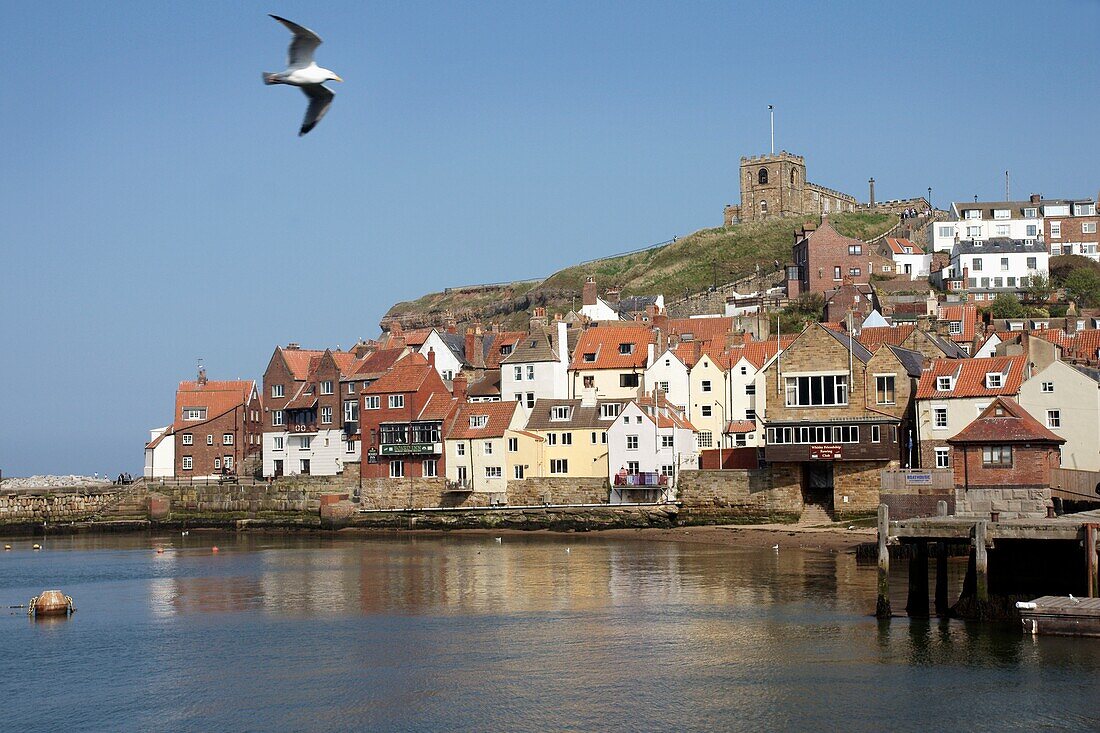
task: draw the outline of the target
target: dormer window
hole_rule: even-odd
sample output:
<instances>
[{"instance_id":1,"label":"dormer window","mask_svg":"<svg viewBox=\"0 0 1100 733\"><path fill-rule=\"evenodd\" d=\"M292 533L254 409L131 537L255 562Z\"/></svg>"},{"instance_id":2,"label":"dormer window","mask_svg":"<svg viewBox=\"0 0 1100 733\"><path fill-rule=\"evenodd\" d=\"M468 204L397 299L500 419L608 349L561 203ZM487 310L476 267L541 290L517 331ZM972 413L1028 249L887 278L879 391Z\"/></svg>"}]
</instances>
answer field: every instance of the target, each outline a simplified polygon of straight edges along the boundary
<instances>
[{"instance_id":1,"label":"dormer window","mask_svg":"<svg viewBox=\"0 0 1100 733\"><path fill-rule=\"evenodd\" d=\"M487 425L488 417L487 415L472 415L469 419L470 428L476 429L483 428Z\"/></svg>"},{"instance_id":2,"label":"dormer window","mask_svg":"<svg viewBox=\"0 0 1100 733\"><path fill-rule=\"evenodd\" d=\"M596 361L596 352L587 352L583 354L583 361L586 362L591 363Z\"/></svg>"},{"instance_id":3,"label":"dormer window","mask_svg":"<svg viewBox=\"0 0 1100 733\"><path fill-rule=\"evenodd\" d=\"M633 354L634 350L634 343L619 343L619 353L622 355L629 355Z\"/></svg>"},{"instance_id":4,"label":"dormer window","mask_svg":"<svg viewBox=\"0 0 1100 733\"><path fill-rule=\"evenodd\" d=\"M1010 219L1011 214L1009 209L995 209L994 212L994 219L999 220L1003 220Z\"/></svg>"},{"instance_id":5,"label":"dormer window","mask_svg":"<svg viewBox=\"0 0 1100 733\"><path fill-rule=\"evenodd\" d=\"M904 253L908 255L913 254L913 248L911 247L905 246L907 247L903 247Z\"/></svg>"},{"instance_id":6,"label":"dormer window","mask_svg":"<svg viewBox=\"0 0 1100 733\"><path fill-rule=\"evenodd\" d=\"M938 376L936 386L937 391L952 391L953 389L954 378L951 376Z\"/></svg>"},{"instance_id":7,"label":"dormer window","mask_svg":"<svg viewBox=\"0 0 1100 733\"><path fill-rule=\"evenodd\" d=\"M184 408L183 413L183 419L188 420L205 420L207 412L205 408Z\"/></svg>"},{"instance_id":8,"label":"dormer window","mask_svg":"<svg viewBox=\"0 0 1100 733\"><path fill-rule=\"evenodd\" d=\"M506 356L512 353L513 349L513 345L505 345L501 346L500 351L501 355Z\"/></svg>"},{"instance_id":9,"label":"dormer window","mask_svg":"<svg viewBox=\"0 0 1100 733\"><path fill-rule=\"evenodd\" d=\"M985 384L987 389L997 389L1003 387L1003 375L1000 373L987 373L985 376Z\"/></svg>"},{"instance_id":10,"label":"dormer window","mask_svg":"<svg viewBox=\"0 0 1100 733\"><path fill-rule=\"evenodd\" d=\"M979 220L982 218L980 209L965 209L964 212L964 219Z\"/></svg>"},{"instance_id":11,"label":"dormer window","mask_svg":"<svg viewBox=\"0 0 1100 733\"><path fill-rule=\"evenodd\" d=\"M618 416L621 410L621 405L618 403L601 403L601 419L613 419Z\"/></svg>"},{"instance_id":12,"label":"dormer window","mask_svg":"<svg viewBox=\"0 0 1100 733\"><path fill-rule=\"evenodd\" d=\"M950 321L949 324L949 334L954 335L958 335L962 333L962 323L959 321Z\"/></svg>"},{"instance_id":13,"label":"dormer window","mask_svg":"<svg viewBox=\"0 0 1100 733\"><path fill-rule=\"evenodd\" d=\"M570 414L570 406L555 406L551 408L550 420L555 421L568 421Z\"/></svg>"},{"instance_id":14,"label":"dormer window","mask_svg":"<svg viewBox=\"0 0 1100 733\"><path fill-rule=\"evenodd\" d=\"M686 332L681 335L681 340L684 342L692 342L694 339L693 332Z\"/></svg>"}]
</instances>

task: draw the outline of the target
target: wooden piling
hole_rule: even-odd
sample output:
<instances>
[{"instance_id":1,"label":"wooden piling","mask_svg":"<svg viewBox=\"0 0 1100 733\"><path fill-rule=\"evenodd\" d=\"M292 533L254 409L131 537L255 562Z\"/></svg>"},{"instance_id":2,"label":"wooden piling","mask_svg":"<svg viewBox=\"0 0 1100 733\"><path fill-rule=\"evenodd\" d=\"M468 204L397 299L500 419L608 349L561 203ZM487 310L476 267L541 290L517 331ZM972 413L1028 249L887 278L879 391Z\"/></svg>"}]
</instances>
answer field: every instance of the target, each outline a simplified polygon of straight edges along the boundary
<instances>
[{"instance_id":1,"label":"wooden piling","mask_svg":"<svg viewBox=\"0 0 1100 733\"><path fill-rule=\"evenodd\" d=\"M927 542L917 541L914 547L914 551L909 562L908 594L906 608L906 612L910 617L919 618L925 618L929 617L928 604L929 599L928 590L928 550Z\"/></svg>"},{"instance_id":2,"label":"wooden piling","mask_svg":"<svg viewBox=\"0 0 1100 733\"><path fill-rule=\"evenodd\" d=\"M935 607L936 616L943 617L948 615L949 608L948 603L948 578L947 574L948 570L947 555L948 545L944 542L940 542L936 544L938 550L936 562Z\"/></svg>"},{"instance_id":3,"label":"wooden piling","mask_svg":"<svg viewBox=\"0 0 1100 733\"><path fill-rule=\"evenodd\" d=\"M878 589L876 605L876 618L889 618L892 614L889 589L889 554L888 550L889 524L889 510L887 504L880 504L878 514Z\"/></svg>"},{"instance_id":4,"label":"wooden piling","mask_svg":"<svg viewBox=\"0 0 1100 733\"><path fill-rule=\"evenodd\" d=\"M974 528L975 588L975 598L980 606L986 606L989 601L988 572L988 557L986 543L988 523L983 520L975 523Z\"/></svg>"},{"instance_id":5,"label":"wooden piling","mask_svg":"<svg viewBox=\"0 0 1100 733\"><path fill-rule=\"evenodd\" d=\"M1085 552L1087 576L1087 592L1089 597L1098 597L1098 580L1097 575L1098 561L1096 541L1097 539L1097 529L1098 525L1094 523L1087 523L1084 525L1085 535Z\"/></svg>"}]
</instances>

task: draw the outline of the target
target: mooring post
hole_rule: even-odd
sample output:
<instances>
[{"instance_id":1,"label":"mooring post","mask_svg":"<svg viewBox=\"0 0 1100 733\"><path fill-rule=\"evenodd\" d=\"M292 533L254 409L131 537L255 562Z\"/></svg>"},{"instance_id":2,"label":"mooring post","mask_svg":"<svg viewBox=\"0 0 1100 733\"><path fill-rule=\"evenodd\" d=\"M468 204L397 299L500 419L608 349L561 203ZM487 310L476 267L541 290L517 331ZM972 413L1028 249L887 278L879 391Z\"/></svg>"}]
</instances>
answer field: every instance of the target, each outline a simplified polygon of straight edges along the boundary
<instances>
[{"instance_id":1,"label":"mooring post","mask_svg":"<svg viewBox=\"0 0 1100 733\"><path fill-rule=\"evenodd\" d=\"M908 594L906 608L906 612L910 617L925 618L929 617L928 604L928 553L926 541L919 541L914 544L913 553L909 562Z\"/></svg>"},{"instance_id":2,"label":"mooring post","mask_svg":"<svg viewBox=\"0 0 1100 733\"><path fill-rule=\"evenodd\" d=\"M1087 574L1087 589L1088 597L1098 597L1098 581L1097 576L1098 560L1096 542L1097 528L1097 524L1091 523L1084 524L1085 534L1085 550Z\"/></svg>"},{"instance_id":3,"label":"mooring post","mask_svg":"<svg viewBox=\"0 0 1100 733\"><path fill-rule=\"evenodd\" d=\"M943 617L948 614L948 601L947 552L948 544L940 541L937 545L936 572L935 599L935 611L938 616Z\"/></svg>"},{"instance_id":4,"label":"mooring post","mask_svg":"<svg viewBox=\"0 0 1100 733\"><path fill-rule=\"evenodd\" d=\"M983 520L975 523L974 530L974 536L976 595L976 599L979 604L987 604L989 600L988 573L988 558L986 544L988 522Z\"/></svg>"},{"instance_id":5,"label":"mooring post","mask_svg":"<svg viewBox=\"0 0 1100 733\"><path fill-rule=\"evenodd\" d=\"M876 618L888 618L892 615L889 590L889 554L887 545L889 534L889 512L887 504L880 504L878 512L878 589L876 607Z\"/></svg>"}]
</instances>

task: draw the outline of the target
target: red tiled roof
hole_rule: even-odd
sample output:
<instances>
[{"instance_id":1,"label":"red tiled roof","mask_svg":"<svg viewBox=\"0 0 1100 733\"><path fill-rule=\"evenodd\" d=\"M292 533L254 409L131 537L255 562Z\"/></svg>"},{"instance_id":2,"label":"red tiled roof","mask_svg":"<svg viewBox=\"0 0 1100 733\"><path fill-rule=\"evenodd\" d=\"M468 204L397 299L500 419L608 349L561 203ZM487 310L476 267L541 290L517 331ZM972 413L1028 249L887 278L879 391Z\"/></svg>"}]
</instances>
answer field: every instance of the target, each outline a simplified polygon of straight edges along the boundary
<instances>
[{"instance_id":1,"label":"red tiled roof","mask_svg":"<svg viewBox=\"0 0 1100 733\"><path fill-rule=\"evenodd\" d=\"M939 310L939 320L951 322L960 322L962 331L958 334L949 334L948 338L958 343L971 343L975 336L977 325L980 321L976 305L970 304L960 305L940 305Z\"/></svg>"},{"instance_id":2,"label":"red tiled roof","mask_svg":"<svg viewBox=\"0 0 1100 733\"><path fill-rule=\"evenodd\" d=\"M515 402L486 402L482 403L463 403L459 407L452 425L446 436L449 439L473 439L497 437L502 437L508 428L519 405ZM483 427L475 428L470 426L471 417L484 416L488 419Z\"/></svg>"},{"instance_id":3,"label":"red tiled roof","mask_svg":"<svg viewBox=\"0 0 1100 733\"><path fill-rule=\"evenodd\" d=\"M295 381L303 381L307 379L323 354L323 350L310 350L279 348Z\"/></svg>"},{"instance_id":4,"label":"red tiled roof","mask_svg":"<svg viewBox=\"0 0 1100 733\"><path fill-rule=\"evenodd\" d=\"M415 353L406 356L395 363L392 368L366 389L363 393L370 394L382 394L416 392L434 369L423 355Z\"/></svg>"},{"instance_id":5,"label":"red tiled roof","mask_svg":"<svg viewBox=\"0 0 1100 733\"><path fill-rule=\"evenodd\" d=\"M752 432L756 429L756 425L755 421L749 420L736 420L728 423L725 430L725 434L735 434L748 433Z\"/></svg>"},{"instance_id":6,"label":"red tiled roof","mask_svg":"<svg viewBox=\"0 0 1100 733\"><path fill-rule=\"evenodd\" d=\"M580 335L570 366L570 370L645 368L648 354L648 345L656 342L654 334L648 327L641 325L635 326L608 325L589 328ZM633 348L630 354L620 354L620 344L631 344ZM593 354L595 358L591 361L585 360L586 354Z\"/></svg>"},{"instance_id":7,"label":"red tiled roof","mask_svg":"<svg viewBox=\"0 0 1100 733\"><path fill-rule=\"evenodd\" d=\"M342 376L347 376L353 374L358 369L361 359L352 352L334 351L331 354Z\"/></svg>"},{"instance_id":8,"label":"red tiled roof","mask_svg":"<svg viewBox=\"0 0 1100 733\"><path fill-rule=\"evenodd\" d=\"M947 441L951 444L962 443L1049 443L1062 444L1066 441L1041 424L1017 403L1007 397L997 397L978 417Z\"/></svg>"},{"instance_id":9,"label":"red tiled roof","mask_svg":"<svg viewBox=\"0 0 1100 733\"><path fill-rule=\"evenodd\" d=\"M255 386L254 381L242 380L231 381L208 381L204 384L194 381L186 381L180 382L176 395L175 414L173 427L176 431L188 425L193 426L204 421L190 421L182 419L183 409L188 408L205 408L207 412L206 420L210 420L231 410L240 405L246 404Z\"/></svg>"},{"instance_id":10,"label":"red tiled roof","mask_svg":"<svg viewBox=\"0 0 1100 733\"><path fill-rule=\"evenodd\" d=\"M458 403L457 399L441 393L432 393L416 418L420 420L447 420L448 416L453 414Z\"/></svg>"},{"instance_id":11,"label":"red tiled roof","mask_svg":"<svg viewBox=\"0 0 1100 733\"><path fill-rule=\"evenodd\" d=\"M355 372L355 376L362 376L366 377L384 374L403 354L406 347L397 347L395 348L381 349L368 354L359 364Z\"/></svg>"},{"instance_id":12,"label":"red tiled roof","mask_svg":"<svg viewBox=\"0 0 1100 733\"><path fill-rule=\"evenodd\" d=\"M923 248L919 245L905 238L887 238L886 241L891 250L894 254L905 255L905 254L920 255L924 254ZM905 250L906 247L911 248L912 251L907 253Z\"/></svg>"},{"instance_id":13,"label":"red tiled roof","mask_svg":"<svg viewBox=\"0 0 1100 733\"><path fill-rule=\"evenodd\" d=\"M655 325L661 326L667 334L678 334L684 342L684 336L690 335L690 342L700 342L706 344L717 343L720 347L724 346L727 335L733 330L734 318L723 316L717 317L655 319Z\"/></svg>"},{"instance_id":14,"label":"red tiled roof","mask_svg":"<svg viewBox=\"0 0 1100 733\"><path fill-rule=\"evenodd\" d=\"M902 324L892 327L875 326L863 328L857 337L857 341L868 349L873 351L883 344L888 344L899 346L911 335L915 328L913 324Z\"/></svg>"},{"instance_id":15,"label":"red tiled roof","mask_svg":"<svg viewBox=\"0 0 1100 733\"><path fill-rule=\"evenodd\" d=\"M920 377L916 395L916 399L944 399L989 396L1005 396L1017 394L1023 381L1027 358L1024 354L1014 356L989 357L965 359L934 359ZM999 373L1004 374L1001 388L986 388L985 383L986 373ZM954 376L954 385L951 391L941 391L937 389L937 379L941 376Z\"/></svg>"}]
</instances>

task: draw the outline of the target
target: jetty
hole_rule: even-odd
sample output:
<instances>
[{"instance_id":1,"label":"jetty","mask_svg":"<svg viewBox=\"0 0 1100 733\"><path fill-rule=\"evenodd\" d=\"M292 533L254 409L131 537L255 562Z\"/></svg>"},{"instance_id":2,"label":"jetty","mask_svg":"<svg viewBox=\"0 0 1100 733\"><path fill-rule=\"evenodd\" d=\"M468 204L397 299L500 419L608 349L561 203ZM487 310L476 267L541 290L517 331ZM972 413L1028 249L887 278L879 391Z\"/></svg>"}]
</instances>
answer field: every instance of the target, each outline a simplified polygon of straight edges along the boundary
<instances>
[{"instance_id":1,"label":"jetty","mask_svg":"<svg viewBox=\"0 0 1100 733\"><path fill-rule=\"evenodd\" d=\"M1071 594L1082 599L1100 599L1097 546L1100 510L1040 518L982 519L946 516L946 506L940 506L940 516L890 522L888 506L880 505L878 520L878 554L879 576L876 615L884 619L892 614L890 599L890 547L900 545L906 548L893 554L910 558L906 613L912 617L929 617L929 558L936 558L934 608L936 615L983 619L1019 618L1021 610L1015 603L1048 596L1064 597ZM948 596L948 556L964 554L969 558L961 595L952 603Z\"/></svg>"}]
</instances>

